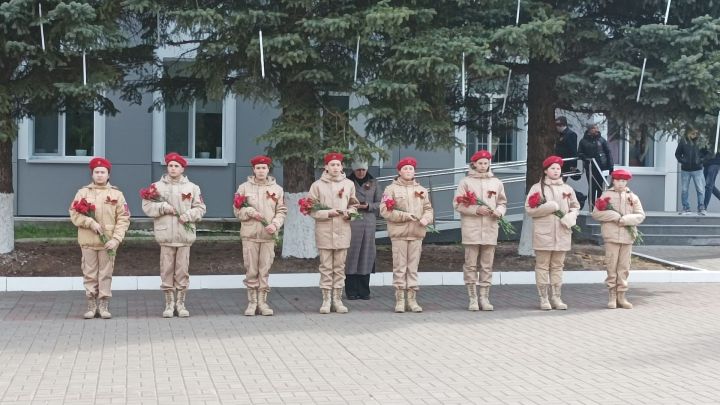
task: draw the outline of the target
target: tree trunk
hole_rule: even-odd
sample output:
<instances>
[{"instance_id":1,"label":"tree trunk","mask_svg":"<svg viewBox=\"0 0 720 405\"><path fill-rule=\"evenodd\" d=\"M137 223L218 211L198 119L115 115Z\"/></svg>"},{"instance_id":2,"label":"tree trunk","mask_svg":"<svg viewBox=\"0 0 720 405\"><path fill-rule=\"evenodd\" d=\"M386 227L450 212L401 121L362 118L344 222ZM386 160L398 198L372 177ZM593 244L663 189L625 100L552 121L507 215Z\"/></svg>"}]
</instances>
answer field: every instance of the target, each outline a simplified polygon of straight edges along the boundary
<instances>
[{"instance_id":1,"label":"tree trunk","mask_svg":"<svg viewBox=\"0 0 720 405\"><path fill-rule=\"evenodd\" d=\"M277 146L281 155L292 155L283 159L283 185L288 212L285 223L283 237L282 257L314 258L318 255L316 247L314 231L315 227L313 218L300 214L298 203L299 199L305 197L315 179L315 169L313 163L313 155L321 148L320 131L321 118L312 87L308 85L299 85L295 83L281 85L281 106L283 110L281 119L286 128L293 132L314 134L311 138L316 141L292 139L279 139ZM295 155L300 151L300 156Z\"/></svg>"},{"instance_id":2,"label":"tree trunk","mask_svg":"<svg viewBox=\"0 0 720 405\"><path fill-rule=\"evenodd\" d=\"M298 201L305 196L314 180L314 170L313 165L298 158L292 158L284 160L283 169L283 187L285 191L285 199L288 209L288 213L284 227L282 253L282 257L311 258L317 257L314 232L314 220L309 216L302 215L299 210Z\"/></svg>"},{"instance_id":3,"label":"tree trunk","mask_svg":"<svg viewBox=\"0 0 720 405\"><path fill-rule=\"evenodd\" d=\"M283 161L283 187L286 193L296 193L307 192L315 179L314 172L314 168L312 163L303 160L299 158L290 158Z\"/></svg>"},{"instance_id":4,"label":"tree trunk","mask_svg":"<svg viewBox=\"0 0 720 405\"><path fill-rule=\"evenodd\" d=\"M553 153L556 134L554 126L555 108L558 99L556 89L556 82L557 76L551 65L539 63L535 64L531 63L529 73L528 96L528 131L526 193L532 185L538 182L542 174L542 161Z\"/></svg>"},{"instance_id":5,"label":"tree trunk","mask_svg":"<svg viewBox=\"0 0 720 405\"><path fill-rule=\"evenodd\" d=\"M13 211L14 193L13 188L12 157L13 143L11 138L7 137L0 141L0 254L8 253L14 251L14 222Z\"/></svg>"},{"instance_id":6,"label":"tree trunk","mask_svg":"<svg viewBox=\"0 0 720 405\"><path fill-rule=\"evenodd\" d=\"M555 107L558 98L555 86L557 75L553 70L551 65L539 63L531 63L529 73L528 96L528 132L526 186L526 195L533 184L538 182L542 173L542 163L545 158L553 153L556 135L554 126L555 112ZM528 215L524 215L523 223L518 251L519 255L528 256L533 255L532 242L532 220Z\"/></svg>"}]
</instances>

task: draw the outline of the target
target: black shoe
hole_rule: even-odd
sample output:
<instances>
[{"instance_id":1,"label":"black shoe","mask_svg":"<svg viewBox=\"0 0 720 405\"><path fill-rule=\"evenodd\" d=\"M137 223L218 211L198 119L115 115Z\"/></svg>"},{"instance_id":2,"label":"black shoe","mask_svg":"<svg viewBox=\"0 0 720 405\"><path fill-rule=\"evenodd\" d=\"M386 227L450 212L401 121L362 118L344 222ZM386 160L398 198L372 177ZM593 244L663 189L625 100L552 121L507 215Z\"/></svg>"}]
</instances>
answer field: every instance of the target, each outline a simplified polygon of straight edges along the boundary
<instances>
[{"instance_id":1,"label":"black shoe","mask_svg":"<svg viewBox=\"0 0 720 405\"><path fill-rule=\"evenodd\" d=\"M356 300L360 297L353 295L349 295L351 296L347 296L347 299L350 300Z\"/></svg>"},{"instance_id":2,"label":"black shoe","mask_svg":"<svg viewBox=\"0 0 720 405\"><path fill-rule=\"evenodd\" d=\"M370 300L370 296L368 295L362 295L364 296L359 296L360 299L365 300Z\"/></svg>"}]
</instances>

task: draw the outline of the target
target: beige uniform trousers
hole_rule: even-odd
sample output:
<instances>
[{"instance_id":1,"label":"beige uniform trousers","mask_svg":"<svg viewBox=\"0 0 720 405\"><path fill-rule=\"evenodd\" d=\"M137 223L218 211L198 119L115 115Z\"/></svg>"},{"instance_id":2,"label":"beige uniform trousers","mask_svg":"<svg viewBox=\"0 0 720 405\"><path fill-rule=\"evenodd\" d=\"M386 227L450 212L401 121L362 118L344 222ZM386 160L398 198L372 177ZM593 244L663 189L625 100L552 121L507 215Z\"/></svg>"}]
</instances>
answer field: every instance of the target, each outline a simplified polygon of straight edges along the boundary
<instances>
[{"instance_id":1,"label":"beige uniform trousers","mask_svg":"<svg viewBox=\"0 0 720 405\"><path fill-rule=\"evenodd\" d=\"M259 291L270 291L268 280L269 278L269 272L274 260L275 254L274 245L274 241L264 242L257 242L246 240L242 240L243 252L243 260L246 270L246 274L244 282L245 286L250 289L259 289Z\"/></svg>"},{"instance_id":2,"label":"beige uniform trousers","mask_svg":"<svg viewBox=\"0 0 720 405\"><path fill-rule=\"evenodd\" d=\"M557 251L535 250L536 260L535 271L536 283L538 287L545 285L562 285L562 278L566 251Z\"/></svg>"},{"instance_id":3,"label":"beige uniform trousers","mask_svg":"<svg viewBox=\"0 0 720 405\"><path fill-rule=\"evenodd\" d=\"M165 291L177 289L179 291L186 290L189 285L189 268L190 246L186 246L174 247L161 245L160 262L161 289Z\"/></svg>"},{"instance_id":4,"label":"beige uniform trousers","mask_svg":"<svg viewBox=\"0 0 720 405\"><path fill-rule=\"evenodd\" d=\"M106 249L97 249L81 248L82 254L81 266L83 274L85 291L87 297L103 298L112 296L111 289L112 277L114 266L114 256L109 256Z\"/></svg>"},{"instance_id":5,"label":"beige uniform trousers","mask_svg":"<svg viewBox=\"0 0 720 405\"><path fill-rule=\"evenodd\" d=\"M490 245L464 244L465 254L465 262L463 267L464 279L464 283L473 285L478 284L482 287L489 287L492 283L492 272L496 245ZM479 278L478 275L478 256L480 260Z\"/></svg>"},{"instance_id":6,"label":"beige uniform trousers","mask_svg":"<svg viewBox=\"0 0 720 405\"><path fill-rule=\"evenodd\" d=\"M345 274L345 266L348 249L318 249L319 253L320 289L331 289L344 288L346 275Z\"/></svg>"},{"instance_id":7,"label":"beige uniform trousers","mask_svg":"<svg viewBox=\"0 0 720 405\"><path fill-rule=\"evenodd\" d=\"M617 291L628 291L628 278L630 269L632 244L621 244L606 242L605 245L606 253L605 257L607 268L607 277L605 281L606 285L610 289L617 287Z\"/></svg>"},{"instance_id":8,"label":"beige uniform trousers","mask_svg":"<svg viewBox=\"0 0 720 405\"><path fill-rule=\"evenodd\" d=\"M393 285L396 289L405 290L407 289L418 290L418 269L422 248L422 239L414 240L405 240L391 239L393 262Z\"/></svg>"}]
</instances>

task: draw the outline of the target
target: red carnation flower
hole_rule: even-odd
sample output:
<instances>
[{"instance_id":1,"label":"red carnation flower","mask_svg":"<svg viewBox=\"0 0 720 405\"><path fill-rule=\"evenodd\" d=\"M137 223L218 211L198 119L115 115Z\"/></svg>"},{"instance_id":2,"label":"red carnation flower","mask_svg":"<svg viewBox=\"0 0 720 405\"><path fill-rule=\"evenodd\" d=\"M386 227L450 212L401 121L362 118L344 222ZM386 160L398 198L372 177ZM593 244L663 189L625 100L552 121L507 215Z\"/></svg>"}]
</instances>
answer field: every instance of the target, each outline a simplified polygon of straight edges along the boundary
<instances>
[{"instance_id":1,"label":"red carnation flower","mask_svg":"<svg viewBox=\"0 0 720 405\"><path fill-rule=\"evenodd\" d=\"M541 193L537 192L533 194L528 198L528 204L530 208L536 208L542 204L542 198Z\"/></svg>"}]
</instances>

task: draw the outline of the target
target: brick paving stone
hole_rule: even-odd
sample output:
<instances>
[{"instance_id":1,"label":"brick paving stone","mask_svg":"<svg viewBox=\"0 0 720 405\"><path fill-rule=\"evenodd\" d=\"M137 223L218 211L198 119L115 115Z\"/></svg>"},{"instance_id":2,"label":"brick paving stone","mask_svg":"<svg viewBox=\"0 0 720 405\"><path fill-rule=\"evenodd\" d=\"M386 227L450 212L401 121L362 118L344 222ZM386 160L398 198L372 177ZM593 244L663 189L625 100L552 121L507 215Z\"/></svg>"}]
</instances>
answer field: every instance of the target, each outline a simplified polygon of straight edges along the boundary
<instances>
[{"instance_id":1,"label":"brick paving stone","mask_svg":"<svg viewBox=\"0 0 720 405\"><path fill-rule=\"evenodd\" d=\"M275 317L242 317L246 303L244 290L199 290L187 294L191 319L161 319L162 295L159 291L118 291L112 295L113 320L82 320L84 301L82 292L12 292L0 294L0 404L404 404L681 404L715 404L720 394L717 378L720 368L717 340L720 328L720 284L632 284L629 297L636 306L635 310L605 310L606 290L600 285L571 285L564 287L564 298L571 308L567 311L538 311L534 286L493 286L494 312L468 312L464 286L423 287L418 296L425 313L394 314L392 288L374 288L371 301L347 301L349 315L317 314L321 298L318 288L275 288L270 295Z\"/></svg>"}]
</instances>

